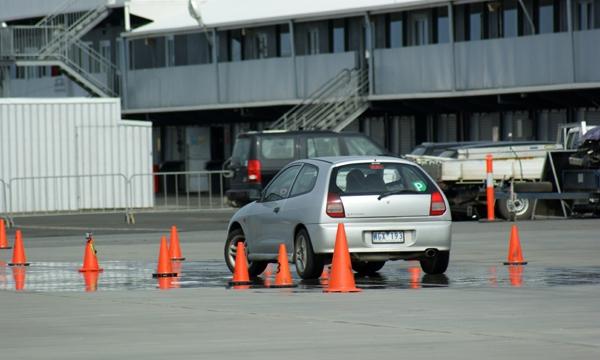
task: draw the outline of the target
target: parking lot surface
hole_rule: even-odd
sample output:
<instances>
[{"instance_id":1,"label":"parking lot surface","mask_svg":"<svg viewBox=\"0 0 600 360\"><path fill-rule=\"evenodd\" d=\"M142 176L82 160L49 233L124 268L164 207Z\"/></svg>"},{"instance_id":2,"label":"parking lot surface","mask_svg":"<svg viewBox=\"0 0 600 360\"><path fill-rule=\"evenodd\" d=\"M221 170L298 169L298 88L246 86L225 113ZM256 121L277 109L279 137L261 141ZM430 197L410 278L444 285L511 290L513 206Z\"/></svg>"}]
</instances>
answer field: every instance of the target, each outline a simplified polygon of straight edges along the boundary
<instances>
[{"instance_id":1,"label":"parking lot surface","mask_svg":"<svg viewBox=\"0 0 600 360\"><path fill-rule=\"evenodd\" d=\"M416 262L388 262L378 276L355 279L364 292L356 294L323 294L322 289L326 280L303 282L294 277L297 287L288 289L270 288L275 273L261 275L247 290L233 289L227 284L231 276L222 259L226 225L230 212L147 214L138 216L135 225L125 225L118 215L90 215L57 217L17 218L16 222L22 229L30 267L21 272L5 265L10 259L10 250L0 250L0 342L3 358L18 359L102 359L122 357L133 359L162 359L173 356L187 358L303 359L310 357L321 359L391 358L502 359L509 357L527 359L600 359L600 220L570 220L523 222L518 224L524 255L529 264L521 267L504 267L511 223L455 222L450 267L444 276L425 276ZM187 260L181 264L181 275L166 285L153 278L160 236L166 234L173 223L179 227L181 247ZM79 273L85 243L84 232L94 231L99 263L105 270L95 279L89 279Z\"/></svg>"}]
</instances>

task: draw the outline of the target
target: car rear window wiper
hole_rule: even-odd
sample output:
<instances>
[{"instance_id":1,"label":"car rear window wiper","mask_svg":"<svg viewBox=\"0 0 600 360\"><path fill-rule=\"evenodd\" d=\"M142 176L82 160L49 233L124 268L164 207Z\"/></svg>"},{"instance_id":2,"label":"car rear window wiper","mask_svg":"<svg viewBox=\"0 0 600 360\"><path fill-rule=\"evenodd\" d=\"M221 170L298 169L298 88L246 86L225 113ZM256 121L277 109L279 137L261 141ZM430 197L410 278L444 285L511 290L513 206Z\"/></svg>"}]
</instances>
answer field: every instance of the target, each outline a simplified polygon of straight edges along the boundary
<instances>
[{"instance_id":1,"label":"car rear window wiper","mask_svg":"<svg viewBox=\"0 0 600 360\"><path fill-rule=\"evenodd\" d=\"M378 200L382 200L381 199L391 195L402 194L424 194L423 192L419 192L414 190L406 189L400 189L402 190L397 190L385 192L381 194L378 196Z\"/></svg>"}]
</instances>

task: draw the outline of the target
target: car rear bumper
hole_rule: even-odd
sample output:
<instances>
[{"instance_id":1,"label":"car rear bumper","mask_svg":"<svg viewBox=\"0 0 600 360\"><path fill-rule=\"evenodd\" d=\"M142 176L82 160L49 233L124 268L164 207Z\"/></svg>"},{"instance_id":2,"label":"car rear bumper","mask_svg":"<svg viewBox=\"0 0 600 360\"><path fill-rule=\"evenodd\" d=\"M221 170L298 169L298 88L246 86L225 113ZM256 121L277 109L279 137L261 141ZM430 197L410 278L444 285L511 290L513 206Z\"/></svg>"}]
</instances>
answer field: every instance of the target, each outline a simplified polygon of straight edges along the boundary
<instances>
[{"instance_id":1,"label":"car rear bumper","mask_svg":"<svg viewBox=\"0 0 600 360\"><path fill-rule=\"evenodd\" d=\"M230 201L235 201L246 203L254 201L260 199L261 194L259 189L231 189L227 190L225 194Z\"/></svg>"},{"instance_id":2,"label":"car rear bumper","mask_svg":"<svg viewBox=\"0 0 600 360\"><path fill-rule=\"evenodd\" d=\"M442 251L449 251L451 246L451 221L426 221L428 222L392 223L364 223L356 222L345 224L345 230L350 253L378 254L389 254L390 259L398 257L399 253L414 254L422 253L427 249L433 248ZM330 223L326 224L312 224L306 226L312 242L314 252L320 254L328 254L333 253L337 229L337 223ZM384 244L372 243L372 231L404 231L404 243L392 243Z\"/></svg>"}]
</instances>

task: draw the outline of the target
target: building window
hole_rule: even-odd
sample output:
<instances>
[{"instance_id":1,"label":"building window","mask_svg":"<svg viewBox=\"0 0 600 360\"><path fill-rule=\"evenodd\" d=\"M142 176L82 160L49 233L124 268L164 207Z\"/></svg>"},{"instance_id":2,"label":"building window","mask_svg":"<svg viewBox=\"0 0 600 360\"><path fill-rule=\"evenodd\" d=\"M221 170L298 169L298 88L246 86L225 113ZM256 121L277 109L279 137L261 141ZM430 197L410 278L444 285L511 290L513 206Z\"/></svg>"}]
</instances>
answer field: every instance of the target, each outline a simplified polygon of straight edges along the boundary
<instances>
[{"instance_id":1,"label":"building window","mask_svg":"<svg viewBox=\"0 0 600 360\"><path fill-rule=\"evenodd\" d=\"M469 10L468 15L468 28L469 40L480 40L484 38L483 33L483 5L480 3L473 4L469 4L468 7Z\"/></svg>"},{"instance_id":2,"label":"building window","mask_svg":"<svg viewBox=\"0 0 600 360\"><path fill-rule=\"evenodd\" d=\"M175 66L175 48L174 37L171 35L166 37L166 49L167 55L166 53L167 59L167 65L168 67Z\"/></svg>"},{"instance_id":3,"label":"building window","mask_svg":"<svg viewBox=\"0 0 600 360\"><path fill-rule=\"evenodd\" d=\"M504 0L503 7L503 22L502 27L503 33L503 37L517 37L518 35L519 23L518 6L517 0Z\"/></svg>"},{"instance_id":4,"label":"building window","mask_svg":"<svg viewBox=\"0 0 600 360\"><path fill-rule=\"evenodd\" d=\"M311 55L315 55L320 53L319 48L319 32L318 28L314 27L313 27L309 29L307 33L306 54Z\"/></svg>"},{"instance_id":5,"label":"building window","mask_svg":"<svg viewBox=\"0 0 600 360\"><path fill-rule=\"evenodd\" d=\"M267 58L268 56L268 37L266 33L262 32L258 32L255 36L255 42L254 46L255 50L254 58L259 59Z\"/></svg>"},{"instance_id":6,"label":"building window","mask_svg":"<svg viewBox=\"0 0 600 360\"><path fill-rule=\"evenodd\" d=\"M502 3L499 1L494 1L486 3L485 9L487 17L487 38L493 39L494 38L499 38L503 37L503 24L502 14L503 16L502 7Z\"/></svg>"},{"instance_id":7,"label":"building window","mask_svg":"<svg viewBox=\"0 0 600 360\"><path fill-rule=\"evenodd\" d=\"M229 61L239 61L243 60L243 35L241 30L233 30L229 32Z\"/></svg>"},{"instance_id":8,"label":"building window","mask_svg":"<svg viewBox=\"0 0 600 360\"><path fill-rule=\"evenodd\" d=\"M283 57L288 57L292 55L291 42L291 38L289 29L289 25L279 25L278 28L278 56Z\"/></svg>"},{"instance_id":9,"label":"building window","mask_svg":"<svg viewBox=\"0 0 600 360\"><path fill-rule=\"evenodd\" d=\"M210 36L206 33L192 33L190 34L174 35L174 66L181 66L199 64L206 64L212 62L212 48L207 37Z\"/></svg>"},{"instance_id":10,"label":"building window","mask_svg":"<svg viewBox=\"0 0 600 360\"><path fill-rule=\"evenodd\" d=\"M165 67L165 37L150 37L152 38L139 39L130 41L130 66L132 70L139 69Z\"/></svg>"},{"instance_id":11,"label":"building window","mask_svg":"<svg viewBox=\"0 0 600 360\"><path fill-rule=\"evenodd\" d=\"M390 14L389 19L388 32L388 47L395 48L402 47L404 44L403 37L404 39L403 18L403 14L399 13Z\"/></svg>"},{"instance_id":12,"label":"building window","mask_svg":"<svg viewBox=\"0 0 600 360\"><path fill-rule=\"evenodd\" d=\"M422 15L416 16L413 22L413 38L412 45L424 45L428 44L429 33L428 30L428 20L426 16L421 14Z\"/></svg>"},{"instance_id":13,"label":"building window","mask_svg":"<svg viewBox=\"0 0 600 360\"><path fill-rule=\"evenodd\" d=\"M554 7L554 0L539 0L539 5L537 9L538 27L538 33L542 34L545 33L553 33L555 29L554 18Z\"/></svg>"},{"instance_id":14,"label":"building window","mask_svg":"<svg viewBox=\"0 0 600 360\"><path fill-rule=\"evenodd\" d=\"M594 13L593 2L590 0L580 0L576 2L575 8L576 6L575 14L577 25L576 23L575 30L590 30L594 28Z\"/></svg>"},{"instance_id":15,"label":"building window","mask_svg":"<svg viewBox=\"0 0 600 360\"><path fill-rule=\"evenodd\" d=\"M449 43L449 24L448 11L447 7L441 7L436 9L436 43Z\"/></svg>"},{"instance_id":16,"label":"building window","mask_svg":"<svg viewBox=\"0 0 600 360\"><path fill-rule=\"evenodd\" d=\"M331 36L332 52L335 53L346 52L346 28L344 19L333 20L332 25Z\"/></svg>"}]
</instances>

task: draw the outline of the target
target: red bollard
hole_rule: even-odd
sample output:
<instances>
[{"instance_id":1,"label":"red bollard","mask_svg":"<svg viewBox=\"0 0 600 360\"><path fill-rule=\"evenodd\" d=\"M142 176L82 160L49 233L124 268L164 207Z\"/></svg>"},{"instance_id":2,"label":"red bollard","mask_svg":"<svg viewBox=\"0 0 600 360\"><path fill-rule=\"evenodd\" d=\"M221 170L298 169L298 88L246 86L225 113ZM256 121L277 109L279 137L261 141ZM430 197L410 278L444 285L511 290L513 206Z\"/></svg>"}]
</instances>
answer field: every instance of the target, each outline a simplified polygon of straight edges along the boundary
<instances>
[{"instance_id":1,"label":"red bollard","mask_svg":"<svg viewBox=\"0 0 600 360\"><path fill-rule=\"evenodd\" d=\"M490 153L486 157L486 171L487 175L486 182L486 191L487 199L486 197L487 207L487 221L494 221L495 219L494 207L495 203L494 187L493 178L493 157Z\"/></svg>"}]
</instances>

